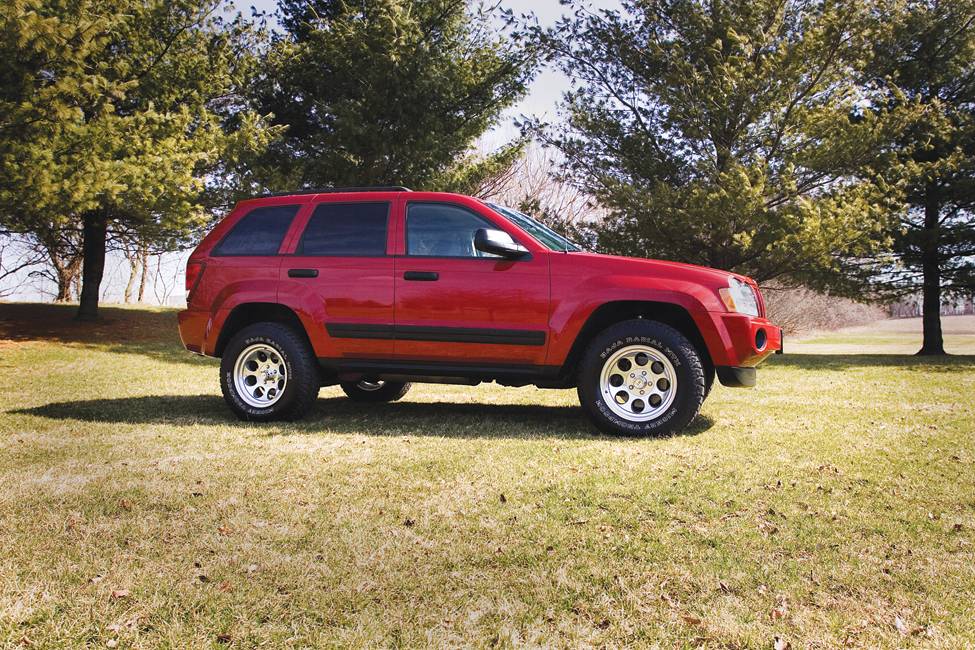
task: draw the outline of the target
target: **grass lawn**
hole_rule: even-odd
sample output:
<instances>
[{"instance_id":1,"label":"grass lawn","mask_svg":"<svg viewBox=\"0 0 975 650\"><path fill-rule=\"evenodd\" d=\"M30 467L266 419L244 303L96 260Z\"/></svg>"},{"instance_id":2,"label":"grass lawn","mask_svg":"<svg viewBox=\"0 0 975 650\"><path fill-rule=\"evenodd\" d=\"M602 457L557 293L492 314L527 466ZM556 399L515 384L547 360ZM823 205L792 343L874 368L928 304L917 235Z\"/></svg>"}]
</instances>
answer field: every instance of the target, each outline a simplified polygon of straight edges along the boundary
<instances>
[{"instance_id":1,"label":"grass lawn","mask_svg":"<svg viewBox=\"0 0 975 650\"><path fill-rule=\"evenodd\" d=\"M975 647L975 355L931 359L873 354L892 348L907 353L920 345L916 321L823 336L794 344L760 371L758 390L716 388L687 435L660 439L623 439L595 435L582 416L574 391L417 385L402 403L366 408L351 405L336 388L324 389L314 414L296 424L251 425L232 420L219 395L216 363L180 350L173 311L106 309L104 324L75 326L69 308L4 304L0 314L0 645L123 647L392 646L624 646L771 648L777 639L794 647ZM975 321L953 321L949 350L975 354Z\"/></svg>"}]
</instances>

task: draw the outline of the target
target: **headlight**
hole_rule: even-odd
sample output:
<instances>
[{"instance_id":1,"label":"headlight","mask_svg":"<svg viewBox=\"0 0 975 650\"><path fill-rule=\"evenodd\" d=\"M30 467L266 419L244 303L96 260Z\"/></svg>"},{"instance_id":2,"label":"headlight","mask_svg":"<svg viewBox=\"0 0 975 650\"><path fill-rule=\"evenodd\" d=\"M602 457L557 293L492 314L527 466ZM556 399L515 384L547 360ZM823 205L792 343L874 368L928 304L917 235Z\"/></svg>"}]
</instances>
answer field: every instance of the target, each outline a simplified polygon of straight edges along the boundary
<instances>
[{"instance_id":1,"label":"headlight","mask_svg":"<svg viewBox=\"0 0 975 650\"><path fill-rule=\"evenodd\" d=\"M737 279L731 276L728 288L723 288L719 289L719 293L728 311L740 313L756 317L759 315L758 302L754 290L748 284Z\"/></svg>"}]
</instances>

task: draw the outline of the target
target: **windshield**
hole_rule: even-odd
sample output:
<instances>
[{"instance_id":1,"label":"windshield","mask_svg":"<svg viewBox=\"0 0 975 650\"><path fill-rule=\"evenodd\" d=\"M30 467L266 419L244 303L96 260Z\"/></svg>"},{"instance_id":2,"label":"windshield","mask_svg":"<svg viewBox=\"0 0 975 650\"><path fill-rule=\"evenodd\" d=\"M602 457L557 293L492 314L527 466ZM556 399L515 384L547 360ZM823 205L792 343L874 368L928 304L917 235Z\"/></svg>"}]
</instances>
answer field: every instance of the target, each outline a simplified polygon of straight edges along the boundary
<instances>
[{"instance_id":1,"label":"windshield","mask_svg":"<svg viewBox=\"0 0 975 650\"><path fill-rule=\"evenodd\" d=\"M570 241L534 219L516 210L491 203L486 203L489 207L528 233L541 244L554 251L577 252L582 250Z\"/></svg>"}]
</instances>

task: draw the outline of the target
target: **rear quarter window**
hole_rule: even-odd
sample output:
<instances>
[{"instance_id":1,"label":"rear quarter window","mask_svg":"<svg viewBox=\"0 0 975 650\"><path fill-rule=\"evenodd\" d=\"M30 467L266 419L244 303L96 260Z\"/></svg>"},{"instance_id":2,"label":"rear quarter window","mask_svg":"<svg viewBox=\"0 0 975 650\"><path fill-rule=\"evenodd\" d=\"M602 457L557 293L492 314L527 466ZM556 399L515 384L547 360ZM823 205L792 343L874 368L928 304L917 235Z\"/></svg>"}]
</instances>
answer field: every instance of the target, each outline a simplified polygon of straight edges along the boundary
<instances>
[{"instance_id":1,"label":"rear quarter window","mask_svg":"<svg viewBox=\"0 0 975 650\"><path fill-rule=\"evenodd\" d=\"M240 219L214 249L213 256L269 256L276 255L292 221L299 208L296 204L284 206L268 206L255 208Z\"/></svg>"}]
</instances>

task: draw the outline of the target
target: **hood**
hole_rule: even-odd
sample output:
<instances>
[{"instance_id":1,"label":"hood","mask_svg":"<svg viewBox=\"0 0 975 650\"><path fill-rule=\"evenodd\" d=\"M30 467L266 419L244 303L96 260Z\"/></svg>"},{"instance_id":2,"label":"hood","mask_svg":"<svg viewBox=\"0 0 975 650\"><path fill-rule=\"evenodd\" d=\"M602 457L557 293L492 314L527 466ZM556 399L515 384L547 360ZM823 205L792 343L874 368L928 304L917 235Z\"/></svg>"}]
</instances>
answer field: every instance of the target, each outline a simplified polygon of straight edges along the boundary
<instances>
[{"instance_id":1,"label":"hood","mask_svg":"<svg viewBox=\"0 0 975 650\"><path fill-rule=\"evenodd\" d=\"M755 286L755 282L751 278L735 273L718 269L691 264L662 260L619 256L587 252L578 252L570 255L585 257L593 266L602 267L617 273L623 273L630 272L638 274L648 274L663 277L678 277L685 280L693 279L705 284L717 286L727 286L729 277L734 277Z\"/></svg>"}]
</instances>

